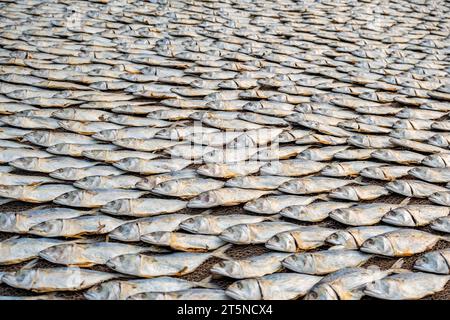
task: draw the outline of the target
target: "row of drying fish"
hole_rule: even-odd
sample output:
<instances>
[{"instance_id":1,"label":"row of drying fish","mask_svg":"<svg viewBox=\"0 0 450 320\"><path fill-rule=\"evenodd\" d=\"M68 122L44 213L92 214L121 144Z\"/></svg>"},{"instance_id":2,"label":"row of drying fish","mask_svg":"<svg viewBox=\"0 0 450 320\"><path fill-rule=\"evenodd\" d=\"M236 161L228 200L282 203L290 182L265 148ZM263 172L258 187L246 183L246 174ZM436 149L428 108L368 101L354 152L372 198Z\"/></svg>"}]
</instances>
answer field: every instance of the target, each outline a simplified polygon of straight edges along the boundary
<instances>
[{"instance_id":1,"label":"row of drying fish","mask_svg":"<svg viewBox=\"0 0 450 320\"><path fill-rule=\"evenodd\" d=\"M449 278L449 249L428 252L415 259L415 272L402 269L400 260L387 270L363 266L374 256L397 257L416 255L431 250L439 240L448 241L450 193L444 184L450 182L449 120L450 83L448 3L415 1L340 2L244 1L111 1L24 0L0 3L0 205L16 200L34 203L53 202L57 207L41 207L15 212L0 212L0 231L17 235L0 242L0 282L13 287L49 294L28 299L58 299L52 292L85 290L84 297L91 299L359 299L365 295L385 299L417 299L443 290ZM178 278L196 270L212 256L223 260L212 267L209 273L238 280L223 291L208 277L199 283ZM237 261L224 253L234 245L261 244L270 252ZM394 194L410 198L425 198L439 205L416 205L406 199L398 204L383 204L383 197ZM40 258L63 267L41 268L32 262L15 272L6 266ZM242 205L248 214L215 215L217 207ZM95 265L106 265L115 272L101 272L88 269ZM333 228L319 224L328 217L341 223ZM91 239L93 235L105 235L115 242ZM188 212L197 208L214 208L204 212ZM359 202L376 199L381 202L368 204ZM425 233L416 227L431 226ZM314 224L301 227L297 222Z\"/></svg>"},{"instance_id":2,"label":"row of drying fish","mask_svg":"<svg viewBox=\"0 0 450 320\"><path fill-rule=\"evenodd\" d=\"M300 252L314 249L327 245L333 245L332 249L359 249L364 252L386 256L396 257L409 256L430 250L439 240L450 241L449 236L441 236L410 228L401 228L383 225L354 227L342 230L318 226L300 226L293 223L277 221L267 221L257 217L233 215L221 219L205 216L173 215L175 216L124 222L109 234L110 238L124 242L135 242L140 241L152 245L141 248L123 243L90 243L89 239L69 241L70 245L57 246L48 252L40 253L43 249L67 242L50 237L61 236L60 231L65 231L62 236L74 237L82 231L75 222L84 223L83 219L73 220L50 220L32 227L30 232L46 238L32 238L15 236L0 243L0 249L3 254L0 261L0 265L11 265L32 259L39 256L51 262L72 265L86 265L105 264L113 256L127 253L134 254L142 252L165 252L169 249L188 252L207 252L218 249L228 242L235 244L264 244L268 250L283 252ZM97 230L85 230L85 233L101 233L101 228L111 230L114 226L101 225L108 217L103 218L84 216L84 220L96 218ZM215 230L194 231L202 221L204 230L206 222L217 223ZM86 258L84 251L88 256L91 250L95 255L98 250L105 250L104 257ZM82 259L71 255L79 251ZM242 217L244 221L261 221L250 223L237 220ZM336 254L341 255L344 251L336 250ZM180 229L194 233L181 233ZM124 273L128 273L124 267Z\"/></svg>"},{"instance_id":3,"label":"row of drying fish","mask_svg":"<svg viewBox=\"0 0 450 320\"><path fill-rule=\"evenodd\" d=\"M74 291L88 289L84 294L87 299L227 299L231 298L245 300L297 299L304 296L310 300L342 300L359 299L365 295L386 299L418 299L442 290L450 278L448 266L449 250L432 251L416 260L414 268L433 273L413 272L401 269L401 259L386 271L375 267L362 268L357 266L367 261L371 256L352 250L331 250L294 254L268 253L246 259L232 260L225 256L223 248L210 254L177 253L157 256L141 256L136 260L132 253L110 259L106 264L112 269L122 271L127 264L131 274L148 277L154 274L158 276L148 279L128 280L119 274L95 271L73 267L60 267L48 269L32 269L28 266L18 271L0 274L0 280L14 287L40 292ZM57 262L73 260L83 263L91 263L118 251L144 251L142 248L110 243L101 243L93 245L73 244L47 244L48 248L43 250L39 255ZM212 255L225 259L212 267L211 273L239 280L224 290L219 289L211 282L209 277L200 282L193 282L161 274L161 269L180 274L190 272ZM295 273L277 273L283 266ZM47 299L52 296L38 296L31 299Z\"/></svg>"}]
</instances>

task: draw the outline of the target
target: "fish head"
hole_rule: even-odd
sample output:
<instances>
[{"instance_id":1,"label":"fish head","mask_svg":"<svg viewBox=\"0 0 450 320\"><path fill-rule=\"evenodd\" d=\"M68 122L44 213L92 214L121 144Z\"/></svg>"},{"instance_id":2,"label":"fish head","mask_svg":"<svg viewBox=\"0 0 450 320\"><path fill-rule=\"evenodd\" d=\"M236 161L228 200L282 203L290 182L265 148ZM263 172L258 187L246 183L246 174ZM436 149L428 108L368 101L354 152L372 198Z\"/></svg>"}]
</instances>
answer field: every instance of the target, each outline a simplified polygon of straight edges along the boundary
<instances>
[{"instance_id":1,"label":"fish head","mask_svg":"<svg viewBox=\"0 0 450 320\"><path fill-rule=\"evenodd\" d=\"M137 255L133 254L125 254L123 255L117 256L112 258L106 262L106 266L112 269L113 270L128 270L131 269L126 266L132 266L135 261L136 257L138 257Z\"/></svg>"},{"instance_id":2,"label":"fish head","mask_svg":"<svg viewBox=\"0 0 450 320\"><path fill-rule=\"evenodd\" d=\"M353 209L351 208L339 208L341 209L337 209L330 212L329 216L334 220L338 221L342 223L347 224L352 220L353 220L352 217Z\"/></svg>"},{"instance_id":3,"label":"fish head","mask_svg":"<svg viewBox=\"0 0 450 320\"><path fill-rule=\"evenodd\" d=\"M287 102L288 100L286 95L284 94L275 94L271 96L270 96L269 100L271 101L282 102ZM300 112L304 112L303 109L296 109Z\"/></svg>"},{"instance_id":4,"label":"fish head","mask_svg":"<svg viewBox=\"0 0 450 320\"><path fill-rule=\"evenodd\" d=\"M222 100L219 100L215 101L210 101L205 105L211 109L219 110L223 110L225 109L225 105L223 101Z\"/></svg>"},{"instance_id":5,"label":"fish head","mask_svg":"<svg viewBox=\"0 0 450 320\"><path fill-rule=\"evenodd\" d=\"M315 153L314 149L312 150L305 150L301 152L297 155L296 159L309 160L314 160L313 157Z\"/></svg>"},{"instance_id":6,"label":"fish head","mask_svg":"<svg viewBox=\"0 0 450 320\"><path fill-rule=\"evenodd\" d=\"M175 130L172 128L166 128L157 132L156 137L163 139L174 140L179 140L180 138L177 130Z\"/></svg>"},{"instance_id":7,"label":"fish head","mask_svg":"<svg viewBox=\"0 0 450 320\"><path fill-rule=\"evenodd\" d=\"M73 190L75 191L70 191L59 196L53 200L54 203L71 206L72 205L76 206L77 204L81 203L83 197L83 193L78 190Z\"/></svg>"},{"instance_id":8,"label":"fish head","mask_svg":"<svg viewBox=\"0 0 450 320\"><path fill-rule=\"evenodd\" d=\"M449 220L444 218L438 218L431 222L430 225L432 228L432 229L444 232L448 232L448 231L450 228L449 224Z\"/></svg>"},{"instance_id":9,"label":"fish head","mask_svg":"<svg viewBox=\"0 0 450 320\"><path fill-rule=\"evenodd\" d=\"M371 154L372 157L383 160L384 159L390 159L391 157L391 153L389 151L380 149L381 150L376 150L373 152Z\"/></svg>"},{"instance_id":10,"label":"fish head","mask_svg":"<svg viewBox=\"0 0 450 320\"><path fill-rule=\"evenodd\" d=\"M227 89L231 89L235 90L240 88L239 87L235 80L225 80L221 82L220 82L218 86L221 88Z\"/></svg>"},{"instance_id":11,"label":"fish head","mask_svg":"<svg viewBox=\"0 0 450 320\"><path fill-rule=\"evenodd\" d=\"M257 279L247 279L243 280L240 280L233 283L226 289L225 293L232 298L238 300L258 300L262 299L262 294L260 286Z\"/></svg>"},{"instance_id":12,"label":"fish head","mask_svg":"<svg viewBox=\"0 0 450 320\"><path fill-rule=\"evenodd\" d=\"M110 129L108 130L103 130L98 132L91 136L93 137L93 138L105 141L113 141L118 139L118 130L116 129Z\"/></svg>"},{"instance_id":13,"label":"fish head","mask_svg":"<svg viewBox=\"0 0 450 320\"><path fill-rule=\"evenodd\" d=\"M401 226L406 226L415 227L416 225L412 216L409 212L407 208L403 207L400 208L392 209L383 216L382 221L392 225Z\"/></svg>"},{"instance_id":14,"label":"fish head","mask_svg":"<svg viewBox=\"0 0 450 320\"><path fill-rule=\"evenodd\" d=\"M446 167L446 164L442 158L439 154L434 154L424 158L421 163L427 166L432 167L438 168L439 167Z\"/></svg>"},{"instance_id":15,"label":"fish head","mask_svg":"<svg viewBox=\"0 0 450 320\"><path fill-rule=\"evenodd\" d=\"M305 183L300 182L300 181L293 180L291 181L287 181L281 184L278 189L279 190L283 192L290 193L301 194L307 191L307 187Z\"/></svg>"},{"instance_id":16,"label":"fish head","mask_svg":"<svg viewBox=\"0 0 450 320\"><path fill-rule=\"evenodd\" d=\"M378 298L383 299L385 299L392 295L396 296L395 295L395 292L397 292L401 291L401 289L397 287L398 282L394 281L386 281L386 279L381 279L383 280L377 280L373 282L367 284L364 290L364 293L369 296Z\"/></svg>"},{"instance_id":17,"label":"fish head","mask_svg":"<svg viewBox=\"0 0 450 320\"><path fill-rule=\"evenodd\" d=\"M273 162L269 162L261 167L260 171L262 175L275 175L281 171L282 164L280 162L276 161L271 161ZM282 186L288 183L288 182L284 183L283 182Z\"/></svg>"},{"instance_id":18,"label":"fish head","mask_svg":"<svg viewBox=\"0 0 450 320\"><path fill-rule=\"evenodd\" d=\"M141 236L141 240L148 243L156 245L166 246L170 245L171 236L171 232L160 231L158 232L154 232Z\"/></svg>"},{"instance_id":19,"label":"fish head","mask_svg":"<svg viewBox=\"0 0 450 320\"><path fill-rule=\"evenodd\" d=\"M204 111L196 111L198 112L193 112L193 113L189 115L189 118L193 120L197 120L200 121L205 115L206 117L206 112Z\"/></svg>"},{"instance_id":20,"label":"fish head","mask_svg":"<svg viewBox=\"0 0 450 320\"><path fill-rule=\"evenodd\" d=\"M24 196L24 193L26 186L14 186L0 185L0 197L3 196L8 198L17 199L18 199Z\"/></svg>"},{"instance_id":21,"label":"fish head","mask_svg":"<svg viewBox=\"0 0 450 320\"><path fill-rule=\"evenodd\" d=\"M66 180L73 180L74 177L76 177L77 171L77 169L76 168L72 168L68 167L70 168L64 168L58 169L50 173L49 176L57 179Z\"/></svg>"},{"instance_id":22,"label":"fish head","mask_svg":"<svg viewBox=\"0 0 450 320\"><path fill-rule=\"evenodd\" d=\"M141 84L133 84L135 85L131 85L124 89L125 92L129 93L133 93L145 91L145 87Z\"/></svg>"},{"instance_id":23,"label":"fish head","mask_svg":"<svg viewBox=\"0 0 450 320\"><path fill-rule=\"evenodd\" d=\"M286 232L282 232L275 235L268 240L265 245L268 249L285 252L296 252L297 250L297 245L295 239L292 235L290 231Z\"/></svg>"},{"instance_id":24,"label":"fish head","mask_svg":"<svg viewBox=\"0 0 450 320\"><path fill-rule=\"evenodd\" d=\"M331 164L333 165L327 165L321 170L321 174L328 176L339 176L346 173L345 172L341 165L335 165Z\"/></svg>"},{"instance_id":25,"label":"fish head","mask_svg":"<svg viewBox=\"0 0 450 320\"><path fill-rule=\"evenodd\" d=\"M138 241L140 238L140 233L138 224L136 223L130 222L132 223L127 223L120 226L115 229L109 233L110 238L121 241L130 241L134 240Z\"/></svg>"},{"instance_id":26,"label":"fish head","mask_svg":"<svg viewBox=\"0 0 450 320\"><path fill-rule=\"evenodd\" d=\"M450 269L448 264L446 260L439 251L434 251L425 254L417 259L414 265L414 268L422 271L434 273L445 274L449 274Z\"/></svg>"},{"instance_id":27,"label":"fish head","mask_svg":"<svg viewBox=\"0 0 450 320\"><path fill-rule=\"evenodd\" d=\"M318 283L320 284L314 286L306 295L303 300L338 300L340 299L335 290L329 285L325 283Z\"/></svg>"},{"instance_id":28,"label":"fish head","mask_svg":"<svg viewBox=\"0 0 450 320\"><path fill-rule=\"evenodd\" d=\"M87 151L83 151L82 154L82 155L91 159L103 161L106 156L108 155L109 151L105 150L91 150Z\"/></svg>"},{"instance_id":29,"label":"fish head","mask_svg":"<svg viewBox=\"0 0 450 320\"><path fill-rule=\"evenodd\" d=\"M295 205L287 207L280 211L280 214L285 217L295 219L302 220L302 216L307 215L308 215L308 210L307 206L299 205Z\"/></svg>"},{"instance_id":30,"label":"fish head","mask_svg":"<svg viewBox=\"0 0 450 320\"><path fill-rule=\"evenodd\" d=\"M136 158L124 158L114 163L113 165L118 168L126 171L129 170L134 170L138 171L139 169L139 167L140 159Z\"/></svg>"},{"instance_id":31,"label":"fish head","mask_svg":"<svg viewBox=\"0 0 450 320\"><path fill-rule=\"evenodd\" d=\"M386 189L395 193L398 193L404 195L411 195L413 194L411 188L410 188L408 183L400 181L393 181L391 182L390 182L385 185Z\"/></svg>"},{"instance_id":32,"label":"fish head","mask_svg":"<svg viewBox=\"0 0 450 320\"><path fill-rule=\"evenodd\" d=\"M52 116L59 118L73 118L75 115L75 109L66 108L64 109L63 109L56 111L52 113Z\"/></svg>"},{"instance_id":33,"label":"fish head","mask_svg":"<svg viewBox=\"0 0 450 320\"><path fill-rule=\"evenodd\" d=\"M45 145L49 139L49 137L50 133L45 131L33 131L23 136L23 140L26 141L30 142L34 144L41 145Z\"/></svg>"},{"instance_id":34,"label":"fish head","mask_svg":"<svg viewBox=\"0 0 450 320\"><path fill-rule=\"evenodd\" d=\"M250 137L246 134L242 134L233 140L228 144L228 147L236 149L251 148L253 148L257 146L256 142Z\"/></svg>"},{"instance_id":35,"label":"fish head","mask_svg":"<svg viewBox=\"0 0 450 320\"><path fill-rule=\"evenodd\" d=\"M5 123L7 123L14 126L20 126L21 119L19 117L15 116L3 116L2 118L1 116L1 121Z\"/></svg>"},{"instance_id":36,"label":"fish head","mask_svg":"<svg viewBox=\"0 0 450 320\"><path fill-rule=\"evenodd\" d=\"M242 107L246 110L251 111L259 110L261 105L259 104L261 103L255 102L249 102L247 103Z\"/></svg>"},{"instance_id":37,"label":"fish head","mask_svg":"<svg viewBox=\"0 0 450 320\"><path fill-rule=\"evenodd\" d=\"M415 167L408 171L408 175L409 174L420 179L421 178L426 178L429 176L428 172L429 172L427 168Z\"/></svg>"},{"instance_id":38,"label":"fish head","mask_svg":"<svg viewBox=\"0 0 450 320\"><path fill-rule=\"evenodd\" d=\"M20 158L10 162L9 164L17 168L26 170L31 169L36 167L39 162L39 158L35 157L23 157L25 158Z\"/></svg>"},{"instance_id":39,"label":"fish head","mask_svg":"<svg viewBox=\"0 0 450 320\"><path fill-rule=\"evenodd\" d=\"M8 273L4 275L3 276L1 280L5 283L13 287L26 288L31 288L38 275L38 269L23 269L13 273Z\"/></svg>"},{"instance_id":40,"label":"fish head","mask_svg":"<svg viewBox=\"0 0 450 320\"><path fill-rule=\"evenodd\" d=\"M238 244L243 243L249 243L251 242L250 235L250 229L248 225L246 224L238 224L240 225L235 225L230 227L226 229L220 234L220 238L224 240L225 241Z\"/></svg>"},{"instance_id":41,"label":"fish head","mask_svg":"<svg viewBox=\"0 0 450 320\"><path fill-rule=\"evenodd\" d=\"M383 170L378 167L367 167L369 168L364 168L364 169L360 171L360 175L366 177L374 179L384 180L386 178L384 173Z\"/></svg>"},{"instance_id":42,"label":"fish head","mask_svg":"<svg viewBox=\"0 0 450 320\"><path fill-rule=\"evenodd\" d=\"M328 236L325 241L326 242L330 244L347 247L349 246L353 247L358 245L355 242L355 240L351 234L351 233L345 230L340 230Z\"/></svg>"},{"instance_id":43,"label":"fish head","mask_svg":"<svg viewBox=\"0 0 450 320\"><path fill-rule=\"evenodd\" d=\"M116 200L109 202L102 206L101 211L107 213L111 214L126 213L132 212L132 199L118 199L120 200Z\"/></svg>"},{"instance_id":44,"label":"fish head","mask_svg":"<svg viewBox=\"0 0 450 320\"><path fill-rule=\"evenodd\" d=\"M240 261L238 260L224 260L214 265L210 270L212 273L221 275L234 278L239 278L244 274L242 266Z\"/></svg>"},{"instance_id":45,"label":"fish head","mask_svg":"<svg viewBox=\"0 0 450 320\"><path fill-rule=\"evenodd\" d=\"M237 177L230 179L226 181L225 186L230 187L238 187L238 188L243 186L245 181L245 177Z\"/></svg>"},{"instance_id":46,"label":"fish head","mask_svg":"<svg viewBox=\"0 0 450 320\"><path fill-rule=\"evenodd\" d=\"M447 148L449 145L449 144L446 138L443 136L439 134L436 134L428 139L427 141L429 144L441 147Z\"/></svg>"},{"instance_id":47,"label":"fish head","mask_svg":"<svg viewBox=\"0 0 450 320\"><path fill-rule=\"evenodd\" d=\"M108 282L102 283L91 288L84 293L84 297L89 300L119 300L121 296L120 282L114 281L110 281Z\"/></svg>"},{"instance_id":48,"label":"fish head","mask_svg":"<svg viewBox=\"0 0 450 320\"><path fill-rule=\"evenodd\" d=\"M294 254L288 257L282 261L283 266L284 266L288 269L298 272L303 272L314 271L314 265L315 265L313 257L309 254L305 253L301 254Z\"/></svg>"},{"instance_id":49,"label":"fish head","mask_svg":"<svg viewBox=\"0 0 450 320\"><path fill-rule=\"evenodd\" d=\"M336 189L331 192L330 193L330 197L331 195L334 197L340 199L350 200L357 201L359 200L359 197L355 189L351 186L345 186Z\"/></svg>"},{"instance_id":50,"label":"fish head","mask_svg":"<svg viewBox=\"0 0 450 320\"><path fill-rule=\"evenodd\" d=\"M58 154L69 154L71 149L72 144L61 143L49 147L45 150L51 153Z\"/></svg>"},{"instance_id":51,"label":"fish head","mask_svg":"<svg viewBox=\"0 0 450 320\"><path fill-rule=\"evenodd\" d=\"M75 182L74 183L73 185L78 188L85 189L95 189L99 187L101 185L102 181L102 177L100 176L88 176L90 177L86 177Z\"/></svg>"},{"instance_id":52,"label":"fish head","mask_svg":"<svg viewBox=\"0 0 450 320\"><path fill-rule=\"evenodd\" d=\"M178 192L183 190L183 184L179 182L181 182L182 181L171 180L173 181L169 181L163 182L155 186L152 190L152 192L159 194L166 195L174 195L178 194Z\"/></svg>"},{"instance_id":53,"label":"fish head","mask_svg":"<svg viewBox=\"0 0 450 320\"><path fill-rule=\"evenodd\" d=\"M107 90L108 88L107 82L103 81L99 81L99 82L92 83L92 84L88 86L92 88L94 89L101 90Z\"/></svg>"},{"instance_id":54,"label":"fish head","mask_svg":"<svg viewBox=\"0 0 450 320\"><path fill-rule=\"evenodd\" d=\"M362 147L366 147L364 146L368 145L368 138L362 135L353 135L355 136L350 136L347 140L347 142L356 146Z\"/></svg>"},{"instance_id":55,"label":"fish head","mask_svg":"<svg viewBox=\"0 0 450 320\"><path fill-rule=\"evenodd\" d=\"M449 198L450 196L449 192L436 192L432 194L427 198L431 201L438 204L445 205L449 202Z\"/></svg>"},{"instance_id":56,"label":"fish head","mask_svg":"<svg viewBox=\"0 0 450 320\"><path fill-rule=\"evenodd\" d=\"M0 213L0 231L4 231L13 230L17 222L17 218L16 214L7 212L3 212L5 213Z\"/></svg>"},{"instance_id":57,"label":"fish head","mask_svg":"<svg viewBox=\"0 0 450 320\"><path fill-rule=\"evenodd\" d=\"M194 233L199 233L201 234L209 231L211 226L210 225L209 221L210 220L205 217L199 216L194 216L196 217L189 218L185 220L180 224L180 228L187 231Z\"/></svg>"},{"instance_id":58,"label":"fish head","mask_svg":"<svg viewBox=\"0 0 450 320\"><path fill-rule=\"evenodd\" d=\"M59 219L54 219L56 220L52 220L40 223L31 227L30 229L30 233L36 235L47 237L58 236L60 235L64 225L63 220Z\"/></svg>"},{"instance_id":59,"label":"fish head","mask_svg":"<svg viewBox=\"0 0 450 320\"><path fill-rule=\"evenodd\" d=\"M202 157L205 162L216 163L222 163L226 162L226 153L221 149L216 149L218 150L213 150L204 154L203 157Z\"/></svg>"},{"instance_id":60,"label":"fish head","mask_svg":"<svg viewBox=\"0 0 450 320\"><path fill-rule=\"evenodd\" d=\"M218 203L217 195L212 191L207 191L209 192L204 192L190 200L188 204L188 207L193 208L208 208L214 206Z\"/></svg>"},{"instance_id":61,"label":"fish head","mask_svg":"<svg viewBox=\"0 0 450 320\"><path fill-rule=\"evenodd\" d=\"M388 238L382 235L378 236L376 236L368 239L362 244L360 249L361 251L375 254L388 255L392 255L394 254L394 250Z\"/></svg>"},{"instance_id":62,"label":"fish head","mask_svg":"<svg viewBox=\"0 0 450 320\"><path fill-rule=\"evenodd\" d=\"M244 209L251 212L258 213L272 212L272 204L270 200L265 198L260 198L253 200L249 201L244 205Z\"/></svg>"},{"instance_id":63,"label":"fish head","mask_svg":"<svg viewBox=\"0 0 450 320\"><path fill-rule=\"evenodd\" d=\"M58 245L52 246L39 252L39 256L44 259L51 262L56 263L58 263L58 261L63 261L72 260L71 258L76 255L75 249L75 245L73 244L61 244L63 245Z\"/></svg>"},{"instance_id":64,"label":"fish head","mask_svg":"<svg viewBox=\"0 0 450 320\"><path fill-rule=\"evenodd\" d=\"M217 177L221 175L222 174L222 170L221 166L216 164L211 163L202 166L197 169L197 172L203 175L214 177Z\"/></svg>"}]
</instances>

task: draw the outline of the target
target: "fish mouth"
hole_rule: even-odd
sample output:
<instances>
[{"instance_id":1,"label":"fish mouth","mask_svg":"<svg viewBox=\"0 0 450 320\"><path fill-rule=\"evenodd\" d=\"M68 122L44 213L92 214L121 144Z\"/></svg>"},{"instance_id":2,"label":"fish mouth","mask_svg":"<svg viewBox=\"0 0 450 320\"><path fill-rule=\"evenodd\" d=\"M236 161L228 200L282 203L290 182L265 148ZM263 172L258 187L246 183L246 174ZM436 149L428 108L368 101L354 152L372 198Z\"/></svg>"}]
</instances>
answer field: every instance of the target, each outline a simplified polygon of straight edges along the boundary
<instances>
[{"instance_id":1,"label":"fish mouth","mask_svg":"<svg viewBox=\"0 0 450 320\"><path fill-rule=\"evenodd\" d=\"M265 245L266 248L277 251L284 251L286 250L282 248L282 247L275 243L267 242Z\"/></svg>"},{"instance_id":2,"label":"fish mouth","mask_svg":"<svg viewBox=\"0 0 450 320\"><path fill-rule=\"evenodd\" d=\"M240 294L236 292L232 289L226 289L225 292L225 294L235 300L245 300L245 298L240 296Z\"/></svg>"},{"instance_id":3,"label":"fish mouth","mask_svg":"<svg viewBox=\"0 0 450 320\"><path fill-rule=\"evenodd\" d=\"M367 288L363 291L365 295L376 298L382 299L386 299L386 296L385 296L378 290L374 288L369 288L365 287Z\"/></svg>"}]
</instances>

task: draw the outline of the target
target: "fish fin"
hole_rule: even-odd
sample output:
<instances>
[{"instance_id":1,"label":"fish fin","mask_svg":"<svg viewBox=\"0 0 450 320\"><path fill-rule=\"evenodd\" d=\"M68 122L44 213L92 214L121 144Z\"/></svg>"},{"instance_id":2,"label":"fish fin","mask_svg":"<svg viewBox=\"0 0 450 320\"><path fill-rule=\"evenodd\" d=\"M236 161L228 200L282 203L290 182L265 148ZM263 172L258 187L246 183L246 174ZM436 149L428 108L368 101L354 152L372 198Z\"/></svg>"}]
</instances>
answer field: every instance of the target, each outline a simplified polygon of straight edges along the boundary
<instances>
[{"instance_id":1,"label":"fish fin","mask_svg":"<svg viewBox=\"0 0 450 320\"><path fill-rule=\"evenodd\" d=\"M363 177L359 176L351 181L353 182L353 183L361 185L366 185L369 184L362 181L363 179Z\"/></svg>"},{"instance_id":2,"label":"fish fin","mask_svg":"<svg viewBox=\"0 0 450 320\"><path fill-rule=\"evenodd\" d=\"M84 238L82 237L78 237L80 238L75 238L77 239L67 241L67 243L73 243L86 244L99 242L97 240Z\"/></svg>"},{"instance_id":3,"label":"fish fin","mask_svg":"<svg viewBox=\"0 0 450 320\"><path fill-rule=\"evenodd\" d=\"M11 241L17 239L21 238L20 237L20 235L16 235L12 236L2 241Z\"/></svg>"},{"instance_id":4,"label":"fish fin","mask_svg":"<svg viewBox=\"0 0 450 320\"><path fill-rule=\"evenodd\" d=\"M45 183L43 182L34 182L27 184L28 186L33 187L39 186Z\"/></svg>"},{"instance_id":5,"label":"fish fin","mask_svg":"<svg viewBox=\"0 0 450 320\"><path fill-rule=\"evenodd\" d=\"M402 268L404 261L404 259L403 258L399 258L389 269L390 273L401 273L410 272L410 270L403 268Z\"/></svg>"},{"instance_id":6,"label":"fish fin","mask_svg":"<svg viewBox=\"0 0 450 320\"><path fill-rule=\"evenodd\" d=\"M320 194L316 196L315 199L321 200L325 200L324 201L331 199L328 197L328 194Z\"/></svg>"},{"instance_id":7,"label":"fish fin","mask_svg":"<svg viewBox=\"0 0 450 320\"><path fill-rule=\"evenodd\" d=\"M31 208L28 209L23 211L24 212L34 211L37 210L41 210L50 208L51 207L47 204L48 205L42 205Z\"/></svg>"},{"instance_id":8,"label":"fish fin","mask_svg":"<svg viewBox=\"0 0 450 320\"><path fill-rule=\"evenodd\" d=\"M399 205L404 206L408 204L410 202L411 198L410 197L406 197L408 198L403 199L400 203Z\"/></svg>"},{"instance_id":9,"label":"fish fin","mask_svg":"<svg viewBox=\"0 0 450 320\"><path fill-rule=\"evenodd\" d=\"M390 268L390 269L394 269L401 268L404 262L404 259L402 258L398 259Z\"/></svg>"},{"instance_id":10,"label":"fish fin","mask_svg":"<svg viewBox=\"0 0 450 320\"><path fill-rule=\"evenodd\" d=\"M233 246L231 245L233 244L227 244L217 249L211 253L212 256L226 260L227 260L231 259L224 253Z\"/></svg>"},{"instance_id":11,"label":"fish fin","mask_svg":"<svg viewBox=\"0 0 450 320\"><path fill-rule=\"evenodd\" d=\"M277 214L273 215L265 217L265 220L274 221L280 221L283 216L280 214Z\"/></svg>"},{"instance_id":12,"label":"fish fin","mask_svg":"<svg viewBox=\"0 0 450 320\"><path fill-rule=\"evenodd\" d=\"M197 282L193 282L197 285L195 286L206 288L216 289L220 287L210 281L214 278L211 276L209 276Z\"/></svg>"},{"instance_id":13,"label":"fish fin","mask_svg":"<svg viewBox=\"0 0 450 320\"><path fill-rule=\"evenodd\" d=\"M107 234L105 238L105 242L109 242L109 238L110 240L109 235L110 234Z\"/></svg>"},{"instance_id":14,"label":"fish fin","mask_svg":"<svg viewBox=\"0 0 450 320\"><path fill-rule=\"evenodd\" d=\"M214 212L213 211L212 209L207 209L209 210L206 210L200 213L200 215L208 215Z\"/></svg>"},{"instance_id":15,"label":"fish fin","mask_svg":"<svg viewBox=\"0 0 450 320\"><path fill-rule=\"evenodd\" d=\"M336 245L329 247L328 250L343 250L348 249L343 245Z\"/></svg>"},{"instance_id":16,"label":"fish fin","mask_svg":"<svg viewBox=\"0 0 450 320\"><path fill-rule=\"evenodd\" d=\"M35 258L37 259L34 259L29 262L23 266L20 270L26 270L31 269L38 263L39 259L40 258Z\"/></svg>"}]
</instances>

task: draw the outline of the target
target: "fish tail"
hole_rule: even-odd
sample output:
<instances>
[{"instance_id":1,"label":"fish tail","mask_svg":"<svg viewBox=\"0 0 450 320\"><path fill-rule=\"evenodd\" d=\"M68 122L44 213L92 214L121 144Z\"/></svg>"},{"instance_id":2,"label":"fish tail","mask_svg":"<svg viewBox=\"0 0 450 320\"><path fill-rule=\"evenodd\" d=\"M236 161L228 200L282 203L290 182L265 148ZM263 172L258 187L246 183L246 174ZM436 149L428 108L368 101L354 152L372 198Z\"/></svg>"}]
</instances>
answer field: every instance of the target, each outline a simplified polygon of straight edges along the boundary
<instances>
[{"instance_id":1,"label":"fish tail","mask_svg":"<svg viewBox=\"0 0 450 320\"><path fill-rule=\"evenodd\" d=\"M21 270L27 270L31 269L38 263L39 259L40 258L35 258L37 259L34 259L29 262L20 269Z\"/></svg>"},{"instance_id":2,"label":"fish tail","mask_svg":"<svg viewBox=\"0 0 450 320\"><path fill-rule=\"evenodd\" d=\"M283 216L280 214L274 214L276 215L267 216L265 219L265 220L274 221L280 221L280 220Z\"/></svg>"},{"instance_id":3,"label":"fish tail","mask_svg":"<svg viewBox=\"0 0 450 320\"><path fill-rule=\"evenodd\" d=\"M231 259L224 253L233 246L231 245L233 244L227 244L217 249L210 254L213 256L222 259L227 260Z\"/></svg>"},{"instance_id":4,"label":"fish tail","mask_svg":"<svg viewBox=\"0 0 450 320\"><path fill-rule=\"evenodd\" d=\"M329 200L330 198L329 199L328 194L320 194L316 196L315 199L322 200Z\"/></svg>"},{"instance_id":5,"label":"fish tail","mask_svg":"<svg viewBox=\"0 0 450 320\"><path fill-rule=\"evenodd\" d=\"M366 185L368 184L362 181L363 179L363 177L359 176L351 181L353 182L353 183L361 185Z\"/></svg>"},{"instance_id":6,"label":"fish tail","mask_svg":"<svg viewBox=\"0 0 450 320\"><path fill-rule=\"evenodd\" d=\"M390 267L388 271L391 273L401 273L410 272L410 270L403 268L402 268L404 261L404 259L402 258L400 258Z\"/></svg>"},{"instance_id":7,"label":"fish tail","mask_svg":"<svg viewBox=\"0 0 450 320\"><path fill-rule=\"evenodd\" d=\"M408 204L410 202L411 198L409 197L405 198L405 199L401 201L399 205L404 206Z\"/></svg>"},{"instance_id":8,"label":"fish tail","mask_svg":"<svg viewBox=\"0 0 450 320\"><path fill-rule=\"evenodd\" d=\"M219 286L211 282L213 278L212 276L209 276L197 282L194 282L195 285L199 287L206 288L216 289L220 287Z\"/></svg>"},{"instance_id":9,"label":"fish tail","mask_svg":"<svg viewBox=\"0 0 450 320\"><path fill-rule=\"evenodd\" d=\"M450 242L450 235L445 235L447 236L441 236L440 239L441 240L448 242Z\"/></svg>"}]
</instances>

